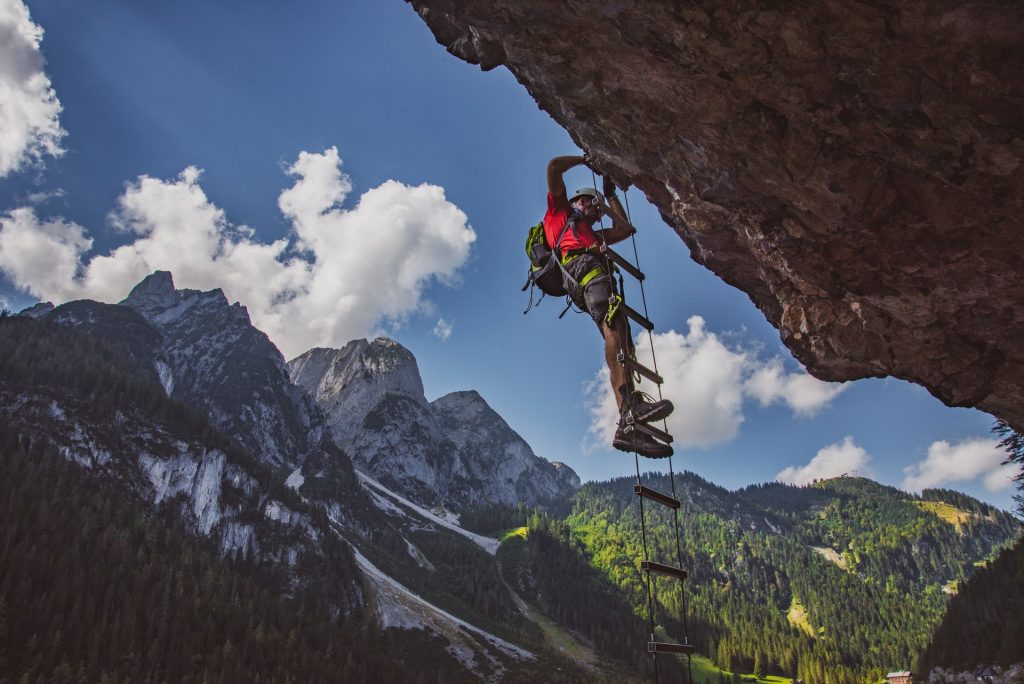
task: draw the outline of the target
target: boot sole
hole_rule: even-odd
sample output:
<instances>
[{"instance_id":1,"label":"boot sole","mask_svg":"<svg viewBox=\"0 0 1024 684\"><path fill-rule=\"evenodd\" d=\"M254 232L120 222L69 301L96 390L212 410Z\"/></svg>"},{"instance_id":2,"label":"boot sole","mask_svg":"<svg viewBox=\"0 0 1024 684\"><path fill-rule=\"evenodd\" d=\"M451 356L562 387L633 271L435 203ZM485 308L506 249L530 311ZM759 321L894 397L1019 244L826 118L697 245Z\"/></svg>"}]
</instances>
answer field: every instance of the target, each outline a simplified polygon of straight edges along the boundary
<instances>
[{"instance_id":1,"label":"boot sole","mask_svg":"<svg viewBox=\"0 0 1024 684\"><path fill-rule=\"evenodd\" d=\"M634 413L634 416L637 421L646 423L666 419L673 411L674 407L669 406L659 410L653 411L646 415L639 415Z\"/></svg>"},{"instance_id":2,"label":"boot sole","mask_svg":"<svg viewBox=\"0 0 1024 684\"><path fill-rule=\"evenodd\" d=\"M674 452L669 446L666 450L655 453L644 450L641 446L635 450L640 455L651 459L666 458L672 456ZM634 446L632 442L623 442L615 441L612 446L619 451L630 453L634 453Z\"/></svg>"}]
</instances>

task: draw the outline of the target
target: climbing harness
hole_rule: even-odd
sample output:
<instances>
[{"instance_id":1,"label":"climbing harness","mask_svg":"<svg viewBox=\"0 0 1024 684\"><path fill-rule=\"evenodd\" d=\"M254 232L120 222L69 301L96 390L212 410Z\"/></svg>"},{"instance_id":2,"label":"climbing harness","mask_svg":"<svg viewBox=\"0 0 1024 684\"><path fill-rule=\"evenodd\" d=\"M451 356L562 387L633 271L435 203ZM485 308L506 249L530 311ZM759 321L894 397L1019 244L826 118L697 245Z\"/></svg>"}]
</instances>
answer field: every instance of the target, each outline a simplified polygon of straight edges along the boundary
<instances>
[{"instance_id":1,"label":"climbing harness","mask_svg":"<svg viewBox=\"0 0 1024 684\"><path fill-rule=\"evenodd\" d=\"M643 548L643 557L639 569L644 573L649 627L648 653L654 662L655 681L660 684L661 678L658 665L658 655L683 654L687 655L687 681L692 684L692 654L695 650L689 639L687 604L683 581L687 578L687 572L682 569L683 559L681 550L679 516L680 503L676 488L672 456L668 457L671 491L671 495L660 492L643 484L639 464L639 454L637 450L637 434L642 433L667 443L672 443L672 437L667 431L667 421L662 419L662 430L634 419L631 412L627 414L625 431L633 437L633 449L637 480L633 488L639 507ZM659 401L663 400L662 391L663 378L658 372L653 336L654 326L649 317L644 287L645 274L640 271L635 234L631 235L635 265L608 247L603 238L603 231L598 231L601 238L599 253L605 260L608 274L616 273L618 277L618 293L612 293L609 310L609 323L616 308L646 330L651 350L653 368L644 367L629 350L619 349L617 359L632 377L645 377L657 386ZM653 573L678 580L684 633L682 643L658 641L656 635L654 584ZM652 561L650 557L644 500L671 509L675 538L677 566ZM634 277L639 283L643 314L626 304L622 271ZM627 191L623 190L627 221L632 226ZM596 178L592 172L592 177L596 188Z\"/></svg>"}]
</instances>

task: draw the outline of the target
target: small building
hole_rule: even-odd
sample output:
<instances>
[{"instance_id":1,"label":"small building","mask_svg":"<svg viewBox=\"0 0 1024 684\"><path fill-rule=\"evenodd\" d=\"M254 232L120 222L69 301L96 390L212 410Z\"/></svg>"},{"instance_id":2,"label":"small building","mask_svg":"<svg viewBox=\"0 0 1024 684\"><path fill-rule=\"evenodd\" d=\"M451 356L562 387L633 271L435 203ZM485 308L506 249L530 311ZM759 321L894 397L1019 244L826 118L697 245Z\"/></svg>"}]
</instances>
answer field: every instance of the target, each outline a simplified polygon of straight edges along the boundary
<instances>
[{"instance_id":1,"label":"small building","mask_svg":"<svg viewBox=\"0 0 1024 684\"><path fill-rule=\"evenodd\" d=\"M991 682L994 678L999 676L998 672L991 666L980 666L974 671L974 675L979 682Z\"/></svg>"},{"instance_id":2,"label":"small building","mask_svg":"<svg viewBox=\"0 0 1024 684\"><path fill-rule=\"evenodd\" d=\"M913 679L911 671L894 671L896 672L891 672L886 675L886 680L887 684L913 684Z\"/></svg>"}]
</instances>

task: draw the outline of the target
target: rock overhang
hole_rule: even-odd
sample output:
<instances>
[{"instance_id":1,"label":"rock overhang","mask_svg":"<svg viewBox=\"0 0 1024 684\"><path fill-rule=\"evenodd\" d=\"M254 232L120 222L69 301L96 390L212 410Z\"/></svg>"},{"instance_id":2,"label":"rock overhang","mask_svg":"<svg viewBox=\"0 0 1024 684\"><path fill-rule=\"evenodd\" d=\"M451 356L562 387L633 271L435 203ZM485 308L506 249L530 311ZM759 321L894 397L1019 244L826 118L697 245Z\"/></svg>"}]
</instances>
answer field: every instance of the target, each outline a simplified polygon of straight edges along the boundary
<instances>
[{"instance_id":1,"label":"rock overhang","mask_svg":"<svg viewBox=\"0 0 1024 684\"><path fill-rule=\"evenodd\" d=\"M747 293L809 372L827 381L892 376L919 383L948 405L980 407L1024 430L1024 103L1024 7L1018 3L913 1L871 5L838 0L817 4L732 2L705 7L687 2L540 3L517 0L408 0L442 43L453 54L485 69L506 66L531 95L616 182L638 186L690 248L692 258Z\"/></svg>"}]
</instances>

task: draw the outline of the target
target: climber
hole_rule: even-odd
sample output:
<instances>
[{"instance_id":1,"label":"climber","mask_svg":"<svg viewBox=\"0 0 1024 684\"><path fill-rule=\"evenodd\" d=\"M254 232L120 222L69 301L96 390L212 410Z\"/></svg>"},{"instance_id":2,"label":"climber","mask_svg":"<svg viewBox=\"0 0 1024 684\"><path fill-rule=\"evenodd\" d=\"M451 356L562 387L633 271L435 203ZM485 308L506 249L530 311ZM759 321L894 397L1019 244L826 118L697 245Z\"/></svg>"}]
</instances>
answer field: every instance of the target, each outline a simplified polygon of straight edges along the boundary
<instances>
[{"instance_id":1,"label":"climber","mask_svg":"<svg viewBox=\"0 0 1024 684\"><path fill-rule=\"evenodd\" d=\"M548 191L544 228L547 245L558 245L562 260L564 285L574 304L591 315L605 340L605 358L610 374L612 388L619 408L620 418L613 442L614 448L653 458L668 457L674 452L671 447L640 431L626 432L627 418L631 413L633 420L644 423L665 418L672 412L674 406L667 400L655 401L634 389L631 375L617 359L620 348L629 356L634 354L628 319L617 310L621 301L605 260L597 252L601 242L613 245L636 232L626 218L612 182L605 176L603 183L604 196L594 188L581 188L568 198L563 176L570 169L588 162L583 156L559 156L549 162L547 172ZM612 228L595 232L592 226L605 213L612 218Z\"/></svg>"}]
</instances>

